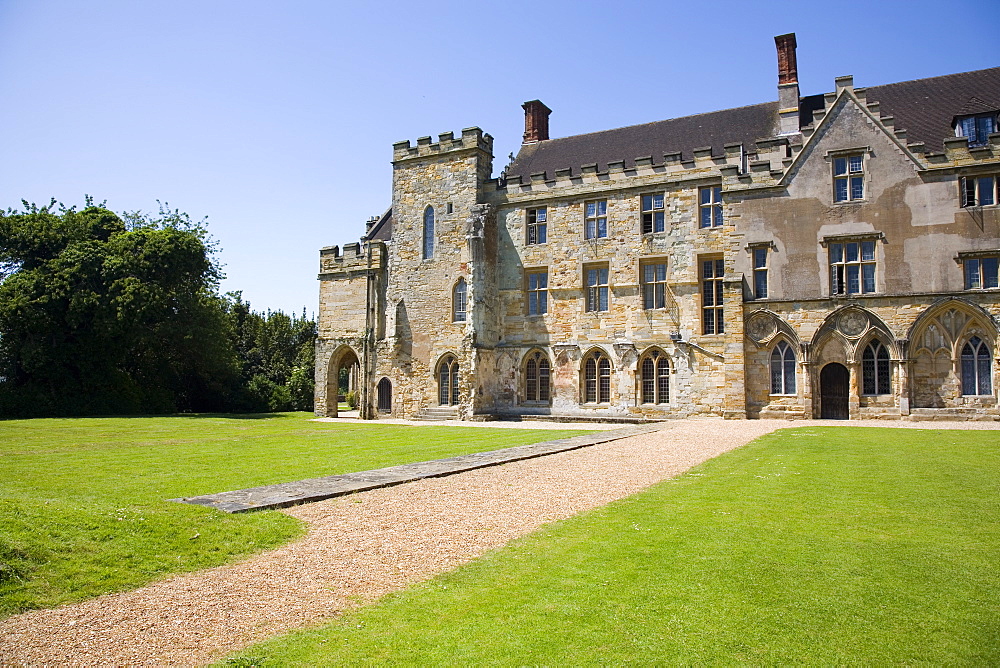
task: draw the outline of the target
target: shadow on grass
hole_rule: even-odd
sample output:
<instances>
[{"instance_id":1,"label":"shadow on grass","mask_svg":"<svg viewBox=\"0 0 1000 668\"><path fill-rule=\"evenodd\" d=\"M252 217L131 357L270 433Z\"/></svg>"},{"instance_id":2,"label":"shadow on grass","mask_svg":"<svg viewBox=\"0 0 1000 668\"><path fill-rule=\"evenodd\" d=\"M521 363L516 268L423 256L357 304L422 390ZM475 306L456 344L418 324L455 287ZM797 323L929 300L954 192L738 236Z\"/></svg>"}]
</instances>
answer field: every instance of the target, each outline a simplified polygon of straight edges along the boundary
<instances>
[{"instance_id":1,"label":"shadow on grass","mask_svg":"<svg viewBox=\"0 0 1000 668\"><path fill-rule=\"evenodd\" d=\"M257 420L289 418L293 418L298 417L293 413L190 413L188 414L182 413L163 416L164 417L173 417L195 419L203 419L207 418L216 419ZM130 416L133 417L154 417L152 416Z\"/></svg>"}]
</instances>

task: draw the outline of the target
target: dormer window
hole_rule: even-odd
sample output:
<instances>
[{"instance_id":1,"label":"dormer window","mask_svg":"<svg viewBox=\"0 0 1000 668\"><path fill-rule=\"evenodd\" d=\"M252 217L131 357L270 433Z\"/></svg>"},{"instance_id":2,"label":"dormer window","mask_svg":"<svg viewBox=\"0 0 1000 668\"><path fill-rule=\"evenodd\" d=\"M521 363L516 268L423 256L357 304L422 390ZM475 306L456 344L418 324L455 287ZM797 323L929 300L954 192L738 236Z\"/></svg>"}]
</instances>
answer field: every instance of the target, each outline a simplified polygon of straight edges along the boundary
<instances>
[{"instance_id":1,"label":"dormer window","mask_svg":"<svg viewBox=\"0 0 1000 668\"><path fill-rule=\"evenodd\" d=\"M956 121L956 136L967 138L969 146L983 146L988 144L988 135L997 132L997 113L992 113L961 117Z\"/></svg>"}]
</instances>

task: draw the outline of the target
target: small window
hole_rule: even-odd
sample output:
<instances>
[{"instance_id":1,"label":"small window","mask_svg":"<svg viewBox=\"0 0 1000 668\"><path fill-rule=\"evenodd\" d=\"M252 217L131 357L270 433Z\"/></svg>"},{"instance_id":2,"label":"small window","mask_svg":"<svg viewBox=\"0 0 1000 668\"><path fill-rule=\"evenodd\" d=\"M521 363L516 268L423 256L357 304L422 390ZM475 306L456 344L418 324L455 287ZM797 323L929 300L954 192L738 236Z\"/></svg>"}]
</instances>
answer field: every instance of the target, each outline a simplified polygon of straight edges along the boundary
<instances>
[{"instance_id":1,"label":"small window","mask_svg":"<svg viewBox=\"0 0 1000 668\"><path fill-rule=\"evenodd\" d=\"M997 113L989 113L963 117L959 119L956 125L956 136L967 138L969 146L983 146L988 144L988 135L997 131Z\"/></svg>"},{"instance_id":2,"label":"small window","mask_svg":"<svg viewBox=\"0 0 1000 668\"><path fill-rule=\"evenodd\" d=\"M542 352L536 351L528 355L525 367L525 402L537 402L548 403L550 396L550 383L551 369L549 360Z\"/></svg>"},{"instance_id":3,"label":"small window","mask_svg":"<svg viewBox=\"0 0 1000 668\"><path fill-rule=\"evenodd\" d=\"M888 349L879 341L875 339L864 348L862 359L862 394L869 396L891 394L891 379Z\"/></svg>"},{"instance_id":4,"label":"small window","mask_svg":"<svg viewBox=\"0 0 1000 668\"><path fill-rule=\"evenodd\" d=\"M964 177L960 178L961 198L961 207L995 206L1000 200L1000 191L997 190L1000 183L1000 177L994 176L978 176L976 177Z\"/></svg>"},{"instance_id":5,"label":"small window","mask_svg":"<svg viewBox=\"0 0 1000 668\"><path fill-rule=\"evenodd\" d=\"M540 207L538 208L527 209L527 216L526 243L530 245L533 244L544 244L547 240L547 207Z\"/></svg>"},{"instance_id":6,"label":"small window","mask_svg":"<svg viewBox=\"0 0 1000 668\"><path fill-rule=\"evenodd\" d=\"M661 232L665 231L665 221L664 198L664 194L652 194L641 196L642 222L642 234Z\"/></svg>"},{"instance_id":7,"label":"small window","mask_svg":"<svg viewBox=\"0 0 1000 668\"><path fill-rule=\"evenodd\" d=\"M640 268L643 297L643 308L648 310L653 309L662 309L666 307L667 285L666 261L648 261L641 264Z\"/></svg>"},{"instance_id":8,"label":"small window","mask_svg":"<svg viewBox=\"0 0 1000 668\"><path fill-rule=\"evenodd\" d=\"M868 294L876 291L876 275L875 240L860 240L856 241L828 243L828 248L831 277L831 294L836 295Z\"/></svg>"},{"instance_id":9,"label":"small window","mask_svg":"<svg viewBox=\"0 0 1000 668\"><path fill-rule=\"evenodd\" d=\"M449 201L446 205L446 213L448 214L452 214L453 212L453 203Z\"/></svg>"},{"instance_id":10,"label":"small window","mask_svg":"<svg viewBox=\"0 0 1000 668\"><path fill-rule=\"evenodd\" d=\"M431 206L427 206L424 212L423 231L423 259L429 259L433 257L434 247L434 232L435 220L434 211Z\"/></svg>"},{"instance_id":11,"label":"small window","mask_svg":"<svg viewBox=\"0 0 1000 668\"><path fill-rule=\"evenodd\" d=\"M526 276L527 302L528 315L531 316L541 315L547 313L547 270L532 270L527 272Z\"/></svg>"},{"instance_id":12,"label":"small window","mask_svg":"<svg viewBox=\"0 0 1000 668\"><path fill-rule=\"evenodd\" d=\"M769 248L765 246L751 247L752 260L753 262L753 295L755 299L766 299L768 296L768 252Z\"/></svg>"},{"instance_id":13,"label":"small window","mask_svg":"<svg viewBox=\"0 0 1000 668\"><path fill-rule=\"evenodd\" d=\"M602 351L595 351L586 358L584 365L584 403L610 403L610 389L611 367L609 358Z\"/></svg>"},{"instance_id":14,"label":"small window","mask_svg":"<svg viewBox=\"0 0 1000 668\"><path fill-rule=\"evenodd\" d=\"M1000 287L998 280L998 267L1000 267L1000 256L968 258L963 260L965 277L965 289L969 290L976 289L987 289Z\"/></svg>"},{"instance_id":15,"label":"small window","mask_svg":"<svg viewBox=\"0 0 1000 668\"><path fill-rule=\"evenodd\" d=\"M467 318L467 285L464 278L459 278L453 290L453 322L465 322Z\"/></svg>"},{"instance_id":16,"label":"small window","mask_svg":"<svg viewBox=\"0 0 1000 668\"><path fill-rule=\"evenodd\" d=\"M584 268L586 293L585 300L585 311L590 312L604 312L609 310L609 286L608 282L609 268L605 265Z\"/></svg>"},{"instance_id":17,"label":"small window","mask_svg":"<svg viewBox=\"0 0 1000 668\"><path fill-rule=\"evenodd\" d=\"M597 200L585 202L585 239L604 238L608 237L607 226L607 200Z\"/></svg>"},{"instance_id":18,"label":"small window","mask_svg":"<svg viewBox=\"0 0 1000 668\"><path fill-rule=\"evenodd\" d=\"M865 194L864 177L864 159L862 153L834 157L833 162L834 190L834 201L839 203L860 200L864 199Z\"/></svg>"},{"instance_id":19,"label":"small window","mask_svg":"<svg viewBox=\"0 0 1000 668\"><path fill-rule=\"evenodd\" d=\"M988 345L977 336L973 336L963 347L961 357L962 383L962 394L970 396L992 395L992 359Z\"/></svg>"},{"instance_id":20,"label":"small window","mask_svg":"<svg viewBox=\"0 0 1000 668\"><path fill-rule=\"evenodd\" d=\"M702 311L703 325L703 335L724 334L724 321L723 302L724 288L723 284L724 272L724 259L706 259L701 262Z\"/></svg>"},{"instance_id":21,"label":"small window","mask_svg":"<svg viewBox=\"0 0 1000 668\"><path fill-rule=\"evenodd\" d=\"M722 191L722 187L704 187L699 189L699 224L700 228L708 228L721 226L723 222Z\"/></svg>"},{"instance_id":22,"label":"small window","mask_svg":"<svg viewBox=\"0 0 1000 668\"><path fill-rule=\"evenodd\" d=\"M640 361L641 398L642 404L669 404L670 367L666 356L661 350L655 350L645 355Z\"/></svg>"},{"instance_id":23,"label":"small window","mask_svg":"<svg viewBox=\"0 0 1000 668\"><path fill-rule=\"evenodd\" d=\"M796 395L796 377L795 370L796 358L793 350L787 342L782 341L773 349L770 360L771 390L771 395Z\"/></svg>"}]
</instances>

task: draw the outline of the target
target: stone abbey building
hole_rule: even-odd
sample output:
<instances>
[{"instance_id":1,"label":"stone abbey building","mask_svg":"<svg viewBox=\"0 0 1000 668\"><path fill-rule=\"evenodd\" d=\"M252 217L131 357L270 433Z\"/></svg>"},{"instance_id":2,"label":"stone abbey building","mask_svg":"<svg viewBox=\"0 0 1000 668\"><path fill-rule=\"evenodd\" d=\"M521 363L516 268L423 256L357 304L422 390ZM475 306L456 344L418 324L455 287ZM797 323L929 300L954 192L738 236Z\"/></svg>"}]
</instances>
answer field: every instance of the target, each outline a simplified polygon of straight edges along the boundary
<instances>
[{"instance_id":1,"label":"stone abbey building","mask_svg":"<svg viewBox=\"0 0 1000 668\"><path fill-rule=\"evenodd\" d=\"M524 144L504 173L493 176L492 138L477 128L394 144L392 208L370 224L361 242L322 249L316 411L336 416L339 370L350 367L360 395L362 416L495 418L662 419L700 415L798 418L997 419L1000 228L1000 67L862 89L843 76L827 94L799 95L795 36L775 37L778 55L778 101L576 136L549 138L549 110L540 100L526 102Z\"/></svg>"}]
</instances>

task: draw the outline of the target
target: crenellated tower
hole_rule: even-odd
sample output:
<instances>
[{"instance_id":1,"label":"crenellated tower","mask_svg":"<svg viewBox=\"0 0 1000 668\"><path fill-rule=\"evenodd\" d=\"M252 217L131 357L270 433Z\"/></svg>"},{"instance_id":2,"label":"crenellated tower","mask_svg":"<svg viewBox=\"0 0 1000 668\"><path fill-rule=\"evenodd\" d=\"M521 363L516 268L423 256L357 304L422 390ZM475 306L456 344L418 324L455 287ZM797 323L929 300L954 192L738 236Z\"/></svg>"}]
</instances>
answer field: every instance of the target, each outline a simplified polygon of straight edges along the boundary
<instances>
[{"instance_id":1,"label":"crenellated tower","mask_svg":"<svg viewBox=\"0 0 1000 668\"><path fill-rule=\"evenodd\" d=\"M388 314L386 348L393 365L378 365L379 372L399 378L396 403L408 415L432 410L469 417L482 409L483 384L489 382L489 374L483 368L499 335L496 313L495 267L496 257L495 217L482 192L492 173L492 137L478 128L466 128L458 138L451 132L441 134L435 143L428 137L419 138L414 146L408 140L393 145L393 226L386 287ZM425 381L430 375L438 381L431 386Z\"/></svg>"}]
</instances>

